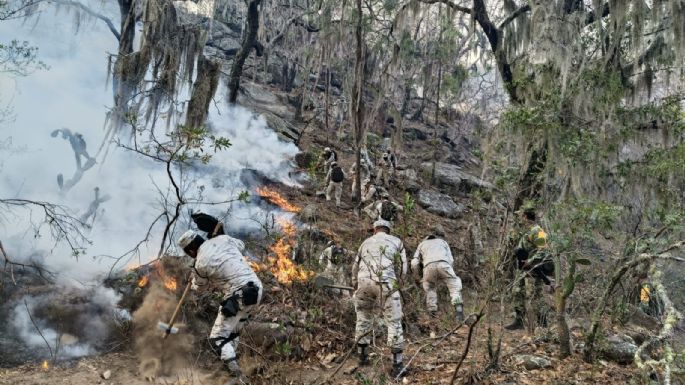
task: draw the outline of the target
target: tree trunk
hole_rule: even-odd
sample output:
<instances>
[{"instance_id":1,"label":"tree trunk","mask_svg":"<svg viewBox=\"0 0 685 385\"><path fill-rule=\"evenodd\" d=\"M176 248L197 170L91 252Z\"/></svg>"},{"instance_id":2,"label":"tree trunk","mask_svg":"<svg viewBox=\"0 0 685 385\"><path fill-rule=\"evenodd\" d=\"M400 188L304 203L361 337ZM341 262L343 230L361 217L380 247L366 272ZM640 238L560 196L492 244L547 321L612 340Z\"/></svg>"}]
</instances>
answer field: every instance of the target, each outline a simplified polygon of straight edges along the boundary
<instances>
[{"instance_id":1,"label":"tree trunk","mask_svg":"<svg viewBox=\"0 0 685 385\"><path fill-rule=\"evenodd\" d=\"M512 103L517 104L522 102L517 92L517 87L514 81L511 66L508 60L506 53L502 48L501 43L503 32L496 27L489 17L484 0L473 0L473 17L481 27L489 42L497 65L498 71L502 79L503 83Z\"/></svg>"},{"instance_id":2,"label":"tree trunk","mask_svg":"<svg viewBox=\"0 0 685 385\"><path fill-rule=\"evenodd\" d=\"M575 258L571 255L568 271L565 278L562 274L562 267L561 256L555 255L553 258L555 269L555 278L556 284L555 293L555 303L557 330L560 346L559 358L563 359L571 355L570 334L566 318L566 306L568 297L571 295L575 287Z\"/></svg>"},{"instance_id":3,"label":"tree trunk","mask_svg":"<svg viewBox=\"0 0 685 385\"><path fill-rule=\"evenodd\" d=\"M200 55L198 58L197 77L194 83L190 100L188 106L185 123L186 127L195 128L203 126L207 117L210 102L216 91L218 85L220 73L220 63L204 57L204 55Z\"/></svg>"},{"instance_id":4,"label":"tree trunk","mask_svg":"<svg viewBox=\"0 0 685 385\"><path fill-rule=\"evenodd\" d=\"M261 0L249 0L247 7L247 13L245 33L241 42L241 46L234 59L229 79L229 103L234 104L237 99L239 86L244 64L252 49L254 47L259 26L259 7Z\"/></svg>"},{"instance_id":5,"label":"tree trunk","mask_svg":"<svg viewBox=\"0 0 685 385\"><path fill-rule=\"evenodd\" d=\"M358 18L355 33L356 40L355 69L355 82L352 97L353 101L352 105L353 109L352 113L354 120L355 137L357 170L355 177L358 188L355 193L355 201L361 202L361 146L363 142L364 120L362 108L362 89L365 74L364 67L363 44L362 28L363 24L362 0L356 0Z\"/></svg>"}]
</instances>

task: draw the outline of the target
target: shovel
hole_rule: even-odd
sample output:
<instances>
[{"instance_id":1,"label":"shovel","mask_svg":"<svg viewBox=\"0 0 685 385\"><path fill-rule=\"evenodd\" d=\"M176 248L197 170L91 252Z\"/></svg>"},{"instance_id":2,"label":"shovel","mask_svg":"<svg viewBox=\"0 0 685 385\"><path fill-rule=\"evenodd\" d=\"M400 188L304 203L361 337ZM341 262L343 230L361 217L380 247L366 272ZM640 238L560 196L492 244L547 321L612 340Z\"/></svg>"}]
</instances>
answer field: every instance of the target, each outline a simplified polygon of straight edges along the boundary
<instances>
[{"instance_id":1,"label":"shovel","mask_svg":"<svg viewBox=\"0 0 685 385\"><path fill-rule=\"evenodd\" d=\"M189 279L187 284L179 301L173 313L169 322L165 323L160 321L157 326L164 332L162 339L166 339L169 334L174 334L178 333L179 329L173 326L180 311L182 305L190 289L193 281Z\"/></svg>"},{"instance_id":2,"label":"shovel","mask_svg":"<svg viewBox=\"0 0 685 385\"><path fill-rule=\"evenodd\" d=\"M329 288L333 289L346 290L352 292L356 291L353 287L338 285L336 285L332 279L319 275L314 279L314 287L321 288Z\"/></svg>"}]
</instances>

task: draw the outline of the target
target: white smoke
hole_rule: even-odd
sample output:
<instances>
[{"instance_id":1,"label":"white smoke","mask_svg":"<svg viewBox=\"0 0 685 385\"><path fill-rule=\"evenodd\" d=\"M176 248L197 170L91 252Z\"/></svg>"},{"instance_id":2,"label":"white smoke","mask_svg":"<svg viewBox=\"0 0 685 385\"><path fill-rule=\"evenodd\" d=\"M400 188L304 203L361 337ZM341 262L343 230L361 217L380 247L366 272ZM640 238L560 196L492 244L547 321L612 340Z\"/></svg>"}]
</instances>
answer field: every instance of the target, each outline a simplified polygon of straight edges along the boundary
<instances>
[{"instance_id":1,"label":"white smoke","mask_svg":"<svg viewBox=\"0 0 685 385\"><path fill-rule=\"evenodd\" d=\"M171 187L163 165L120 148L112 147L103 162L104 150L97 160L98 164L86 171L81 181L65 194L60 194L56 178L59 173L69 180L76 169L74 154L68 141L50 135L53 130L64 128L83 134L90 156L94 156L105 135L104 127L105 117L112 103L112 91L106 88L108 53L116 53L118 42L103 23L95 21L80 26L79 32L75 33L72 19L47 7L35 24L23 24L20 20L0 22L0 42L25 39L39 48L38 57L51 68L25 77L16 77L0 73L1 101L11 100L16 119L0 124L0 198L19 198L51 202L62 205L77 218L85 213L93 199L95 186L99 188L101 196L109 195L110 199L100 205L91 229L83 228L91 243L77 258L64 243L56 244L44 227L37 235L35 225L41 218L39 209L32 211L30 216L0 215L0 238L8 254L17 261L32 259L42 260L50 271L56 272L60 285L76 286L99 281L110 270L115 258L124 254L144 239L151 224L163 211L159 191L167 192ZM241 169L254 169L274 180L295 185L289 176L290 166L288 162L298 151L295 145L281 141L262 119L240 107L229 107L223 97L227 93L221 86L210 108L209 121L215 135L228 138L232 144L231 148L215 154L208 165L197 165L183 179L188 196L211 202L235 199L247 187L240 180ZM188 208L216 214L230 214L225 218L229 229L259 229L265 214L257 205L239 202L216 205L194 204L187 206L172 238L188 227ZM139 254L120 262L119 269L129 263L143 263L156 257L165 224L161 222L151 228L151 237L141 247ZM32 346L40 338L31 328L24 306L16 306L13 323ZM119 25L115 3L92 1L87 3L99 12L111 16L115 25ZM87 354L88 350L74 347L71 355ZM94 298L112 304L110 293L109 300ZM46 334L57 333L47 328Z\"/></svg>"}]
</instances>

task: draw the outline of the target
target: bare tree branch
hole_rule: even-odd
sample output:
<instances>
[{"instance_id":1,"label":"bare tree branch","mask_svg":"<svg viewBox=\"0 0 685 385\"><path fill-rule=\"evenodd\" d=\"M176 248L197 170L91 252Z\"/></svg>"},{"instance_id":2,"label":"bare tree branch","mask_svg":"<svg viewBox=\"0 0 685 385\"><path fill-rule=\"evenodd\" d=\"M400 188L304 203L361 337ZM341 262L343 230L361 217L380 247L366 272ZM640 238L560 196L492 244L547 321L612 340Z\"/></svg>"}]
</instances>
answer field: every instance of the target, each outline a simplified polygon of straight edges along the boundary
<instances>
[{"instance_id":1,"label":"bare tree branch","mask_svg":"<svg viewBox=\"0 0 685 385\"><path fill-rule=\"evenodd\" d=\"M120 34L115 27L112 21L107 17L99 13L94 11L88 7L81 3L77 1L67 0L50 0L57 4L72 6L80 9L85 12L91 16L101 20L105 22L109 29L116 38L118 40L120 40Z\"/></svg>"}]
</instances>

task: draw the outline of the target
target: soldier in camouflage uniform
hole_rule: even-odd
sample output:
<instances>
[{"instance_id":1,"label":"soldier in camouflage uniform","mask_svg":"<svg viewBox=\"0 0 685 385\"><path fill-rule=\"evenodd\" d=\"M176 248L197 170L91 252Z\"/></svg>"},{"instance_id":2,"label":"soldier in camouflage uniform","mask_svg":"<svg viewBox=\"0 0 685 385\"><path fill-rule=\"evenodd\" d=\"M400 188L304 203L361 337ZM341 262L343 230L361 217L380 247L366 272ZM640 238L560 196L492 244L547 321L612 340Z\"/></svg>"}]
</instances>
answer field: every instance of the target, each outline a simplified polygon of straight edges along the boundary
<instances>
[{"instance_id":1,"label":"soldier in camouflage uniform","mask_svg":"<svg viewBox=\"0 0 685 385\"><path fill-rule=\"evenodd\" d=\"M534 319L541 323L545 323L544 314L545 304L543 294L543 284L551 287L552 283L549 277L554 271L554 265L545 253L547 242L547 233L536 222L536 215L533 207L527 207L522 210L522 221L523 229L527 229L520 236L514 253L517 272L515 278L512 298L516 315L514 321L504 328L508 330L515 330L522 329L524 325L524 317L526 313L526 299L530 300L530 308L533 313Z\"/></svg>"}]
</instances>

